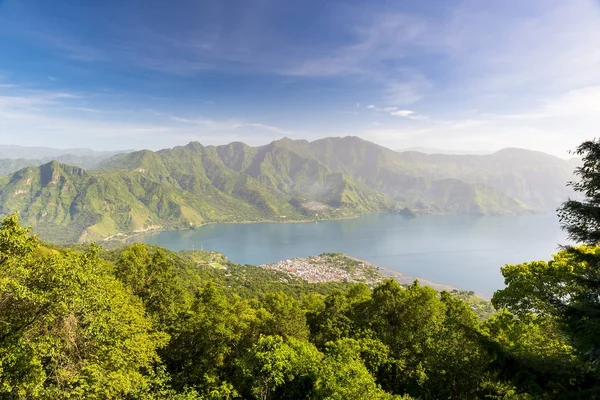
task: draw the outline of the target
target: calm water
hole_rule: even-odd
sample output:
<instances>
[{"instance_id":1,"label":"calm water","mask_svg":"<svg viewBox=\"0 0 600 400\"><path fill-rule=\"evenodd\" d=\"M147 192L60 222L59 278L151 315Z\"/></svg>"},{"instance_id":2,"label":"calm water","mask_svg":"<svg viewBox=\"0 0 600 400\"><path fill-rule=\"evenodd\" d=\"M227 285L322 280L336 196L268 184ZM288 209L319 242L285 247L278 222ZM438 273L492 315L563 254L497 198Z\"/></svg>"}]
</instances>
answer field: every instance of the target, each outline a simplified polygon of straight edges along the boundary
<instances>
[{"instance_id":1,"label":"calm water","mask_svg":"<svg viewBox=\"0 0 600 400\"><path fill-rule=\"evenodd\" d=\"M162 232L136 238L141 242L160 245L174 250L193 249L215 250L226 254L230 260L245 264L262 264L290 258L319 254L325 252L341 252L408 275L489 295L504 284L499 268L507 263L516 263L538 259L548 259L556 250L559 243L565 244L565 235L559 228L557 217L553 215L501 216L422 216L412 219L390 214L372 214L355 219L312 223L265 223L208 225L192 230Z\"/></svg>"}]
</instances>

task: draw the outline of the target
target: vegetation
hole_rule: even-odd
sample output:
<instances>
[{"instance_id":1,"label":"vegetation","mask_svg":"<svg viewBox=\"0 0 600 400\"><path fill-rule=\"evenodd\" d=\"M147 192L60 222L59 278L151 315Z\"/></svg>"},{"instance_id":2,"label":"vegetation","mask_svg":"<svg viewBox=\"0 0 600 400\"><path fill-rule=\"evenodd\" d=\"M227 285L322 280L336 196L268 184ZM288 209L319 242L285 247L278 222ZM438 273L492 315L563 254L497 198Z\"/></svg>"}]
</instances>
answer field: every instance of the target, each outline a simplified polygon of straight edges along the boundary
<instances>
[{"instance_id":1,"label":"vegetation","mask_svg":"<svg viewBox=\"0 0 600 400\"><path fill-rule=\"evenodd\" d=\"M185 146L153 152L148 150L119 154L98 164L100 159L68 157L62 161L96 169L84 169L53 161L40 166L22 169L0 180L0 214L5 216L17 210L25 222L45 239L55 242L88 242L160 229L181 229L214 222L287 221L352 217L367 212L401 210L406 216L427 213L494 214L524 213L554 207L566 198L568 193L562 186L570 177L571 163L540 153L508 149L489 156L457 156L429 155L411 152L399 153L354 137L322 139L312 142L283 139L261 147L251 147L239 142L223 146L203 146L195 141ZM8 168L14 164L29 165L27 160L8 160Z\"/></svg>"},{"instance_id":2,"label":"vegetation","mask_svg":"<svg viewBox=\"0 0 600 400\"><path fill-rule=\"evenodd\" d=\"M468 292L439 292L415 282L407 287L390 278L372 288L363 283L309 283L284 272L233 264L215 252L191 252L174 253L158 247L138 244L109 251L95 245L60 248L45 244L20 225L16 213L5 218L0 227L0 398L184 399L600 399L600 287L600 247L596 237L600 219L595 194L600 186L599 141L582 144L583 167L576 172L582 180L574 186L585 198L565 203L561 210L563 225L573 237L587 244L563 249L548 262L538 261L503 267L506 288L495 293L492 301L498 312L479 319ZM338 254L328 254L330 260L344 258Z\"/></svg>"},{"instance_id":3,"label":"vegetation","mask_svg":"<svg viewBox=\"0 0 600 400\"><path fill-rule=\"evenodd\" d=\"M82 250L52 248L38 241L13 215L5 219L0 230L0 391L5 398L69 398L296 399L489 398L540 399L580 393L592 399L589 386L597 376L597 365L584 351L585 345L596 339L593 329L581 338L565 334L560 321L551 314L532 314L528 303L517 309L506 301L513 314L506 310L487 319L478 318L470 305L460 299L471 297L466 292L437 292L416 282L406 288L390 278L372 289L365 284L337 283L310 284L283 272L233 264L214 252L171 252L157 247L138 244L106 252L94 244ZM514 283L509 280L509 287L495 297L496 304L514 298ZM518 286L524 297L530 294L526 287ZM565 266L572 262L561 253Z\"/></svg>"}]
</instances>

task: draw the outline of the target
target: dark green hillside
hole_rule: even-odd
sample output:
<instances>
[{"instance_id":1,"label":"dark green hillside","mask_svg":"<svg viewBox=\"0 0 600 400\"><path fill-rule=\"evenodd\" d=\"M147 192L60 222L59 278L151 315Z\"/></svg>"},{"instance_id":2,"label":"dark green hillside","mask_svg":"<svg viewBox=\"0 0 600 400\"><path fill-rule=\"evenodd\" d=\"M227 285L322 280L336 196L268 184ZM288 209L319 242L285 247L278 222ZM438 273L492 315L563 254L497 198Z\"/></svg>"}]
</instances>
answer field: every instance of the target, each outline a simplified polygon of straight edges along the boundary
<instances>
[{"instance_id":1,"label":"dark green hillside","mask_svg":"<svg viewBox=\"0 0 600 400\"><path fill-rule=\"evenodd\" d=\"M259 207L260 198L254 199L254 204L226 195L208 183L199 182L195 176L174 174L175 178L159 174L147 177L143 171L117 171L110 173L88 173L80 169L53 162L37 168L29 168L14 174L0 192L1 212L5 214L16 210L44 236L55 241L96 240L120 233L129 233L162 228L181 228L206 222L241 220L258 220L274 216L271 209Z\"/></svg>"}]
</instances>

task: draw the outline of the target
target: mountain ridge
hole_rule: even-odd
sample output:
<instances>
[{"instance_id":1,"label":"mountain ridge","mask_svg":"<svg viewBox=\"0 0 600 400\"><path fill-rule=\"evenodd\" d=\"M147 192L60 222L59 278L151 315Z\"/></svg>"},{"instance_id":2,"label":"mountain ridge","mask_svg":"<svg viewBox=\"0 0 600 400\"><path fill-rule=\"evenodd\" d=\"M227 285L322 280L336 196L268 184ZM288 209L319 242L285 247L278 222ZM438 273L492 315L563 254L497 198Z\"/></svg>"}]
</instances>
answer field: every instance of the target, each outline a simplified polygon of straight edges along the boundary
<instances>
[{"instance_id":1,"label":"mountain ridge","mask_svg":"<svg viewBox=\"0 0 600 400\"><path fill-rule=\"evenodd\" d=\"M254 147L238 142L217 146L205 146L198 142L157 151L146 150L117 154L99 162L95 168L85 169L52 161L37 167L24 168L0 180L0 215L16 211L44 237L62 241L88 241L157 229L179 229L217 222L283 221L349 217L371 212L409 209L411 213L494 214L514 214L542 211L567 197L569 192L557 182L570 176L569 163L556 157L524 151L484 156L429 155L421 153L400 153L356 137L318 139L312 142L281 139L262 146ZM514 156L523 161L515 163Z\"/></svg>"}]
</instances>

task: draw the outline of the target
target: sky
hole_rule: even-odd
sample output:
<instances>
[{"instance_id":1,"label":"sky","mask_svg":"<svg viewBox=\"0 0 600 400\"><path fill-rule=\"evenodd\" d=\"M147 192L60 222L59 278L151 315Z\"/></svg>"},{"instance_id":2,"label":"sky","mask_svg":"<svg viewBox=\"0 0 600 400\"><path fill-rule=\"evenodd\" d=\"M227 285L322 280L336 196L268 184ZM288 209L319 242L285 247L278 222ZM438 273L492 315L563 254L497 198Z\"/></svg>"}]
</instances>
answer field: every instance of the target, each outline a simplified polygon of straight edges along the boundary
<instances>
[{"instance_id":1,"label":"sky","mask_svg":"<svg viewBox=\"0 0 600 400\"><path fill-rule=\"evenodd\" d=\"M583 140L594 138L600 128L600 0L427 0L361 1L207 0L200 1L118 0L0 0L0 144L62 148L84 147L101 150L166 148L197 141L208 145L241 141L259 146L283 137L312 140L328 136L357 136L394 149L422 147L452 150L493 151L507 146L534 149L564 157Z\"/></svg>"}]
</instances>

